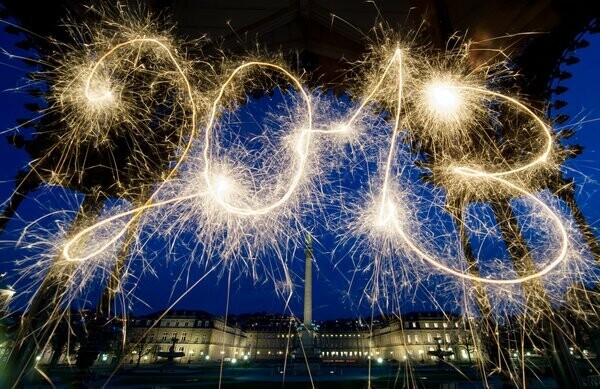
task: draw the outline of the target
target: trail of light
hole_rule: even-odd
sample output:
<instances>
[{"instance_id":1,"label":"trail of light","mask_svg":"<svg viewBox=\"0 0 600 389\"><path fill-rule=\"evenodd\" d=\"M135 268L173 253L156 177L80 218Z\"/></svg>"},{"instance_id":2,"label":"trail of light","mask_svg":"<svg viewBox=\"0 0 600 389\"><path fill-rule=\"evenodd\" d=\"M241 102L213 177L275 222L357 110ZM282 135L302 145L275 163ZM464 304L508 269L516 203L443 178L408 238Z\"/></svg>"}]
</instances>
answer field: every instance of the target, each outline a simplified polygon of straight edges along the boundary
<instances>
[{"instance_id":1,"label":"trail of light","mask_svg":"<svg viewBox=\"0 0 600 389\"><path fill-rule=\"evenodd\" d=\"M205 133L205 142L203 154L205 164L204 175L205 181L209 189L215 200L225 209L230 213L243 216L262 215L266 214L284 204L292 195L299 185L304 174L307 160L312 130L312 110L309 97L303 88L299 80L285 69L275 64L264 62L248 62L237 67L223 84L220 89L217 97L213 103ZM235 206L225 201L221 195L219 195L220 190L214 188L210 175L211 167L210 149L211 141L211 136L217 114L217 109L220 102L227 87L240 71L253 66L271 68L285 75L299 91L306 105L308 121L307 126L302 129L299 137L297 150L298 159L296 171L286 192L276 201L266 206L258 208L241 207Z\"/></svg>"},{"instance_id":2,"label":"trail of light","mask_svg":"<svg viewBox=\"0 0 600 389\"><path fill-rule=\"evenodd\" d=\"M402 112L401 106L403 101L403 52L397 48L378 81L347 122L339 128L327 131L313 130L311 101L299 80L282 67L271 63L254 61L243 64L235 68L220 88L217 96L213 102L206 129L203 153L204 161L203 176L209 192L215 201L229 213L241 216L254 216L267 214L286 203L298 188L306 169L311 137L312 133L335 133L347 131L384 83L394 64L398 66L396 108L391 140L384 170L384 176L378 222L384 226L391 221L403 243L424 260L437 268L453 275L484 283L506 284L523 282L546 274L555 267L566 257L567 243L567 233L559 219L545 204L514 184L500 177L527 170L547 161L552 149L552 137L550 129L532 110L514 98L485 89L467 86L446 86L446 88L457 88L503 100L515 106L524 112L542 128L547 141L544 151L530 162L517 168L493 173L464 166L453 167L452 172L465 177L491 179L503 184L529 197L551 215L552 219L557 223L562 239L561 254L542 270L534 274L519 278L507 280L490 279L469 275L452 269L443 265L432 256L424 252L411 240L398 223L395 206L390 199L390 179ZM210 153L212 142L211 138L218 113L218 108L227 88L239 73L250 67L269 68L283 74L300 93L305 104L308 121L301 130L297 141L295 167L295 171L286 190L276 201L258 208L236 206L226 201L222 195L224 183L220 182L215 186L211 177L212 161ZM157 39L147 38L138 38L118 44L102 56L95 64L86 81L85 95L91 102L107 100L109 91L100 92L91 92L93 79L103 61L121 48L138 43L147 43L156 45L165 51L184 81L192 110L192 130L188 141L175 165L164 180L149 198L145 204L132 210L115 215L82 230L65 244L63 254L67 261L84 261L100 253L120 239L132 223L133 218L107 241L98 248L83 256L74 256L70 251L72 246L84 236L105 225L119 219L132 215L138 216L148 209L200 197L199 193L186 196L182 196L155 203L153 201L168 180L177 172L187 155L195 138L196 112L193 96L193 90L185 73L168 47Z\"/></svg>"},{"instance_id":3,"label":"trail of light","mask_svg":"<svg viewBox=\"0 0 600 389\"><path fill-rule=\"evenodd\" d=\"M137 216L149 209L155 208L197 198L203 195L200 193L196 193L190 195L172 198L167 200L151 203L147 203L139 207L123 212L114 215L81 230L70 240L65 245L63 252L66 261L84 261L89 259L100 253L113 244L125 233L127 228L132 222L130 221L106 243L104 244L98 249L83 257L74 257L70 256L67 250L70 250L71 246L88 234L103 226L107 225L115 221L131 215Z\"/></svg>"},{"instance_id":4,"label":"trail of light","mask_svg":"<svg viewBox=\"0 0 600 389\"><path fill-rule=\"evenodd\" d=\"M138 43L145 44L153 44L164 50L182 78L185 85L186 93L190 103L191 111L191 122L189 138L183 149L180 157L163 181L149 198L144 205L127 212L122 213L102 221L82 230L73 236L65 245L63 249L63 255L67 261L84 261L93 257L102 252L119 240L126 232L136 218L129 220L121 230L114 234L112 238L105 242L102 246L86 255L81 256L73 255L70 251L72 246L78 242L86 235L98 228L123 217L134 214L139 216L147 209L151 208L154 199L166 182L176 174L192 146L196 130L197 111L195 106L193 94L193 89L187 76L168 46L159 40L152 38L137 38L116 45L104 54L95 64L86 81L85 94L89 99L89 92L92 80L102 62L121 48Z\"/></svg>"},{"instance_id":5,"label":"trail of light","mask_svg":"<svg viewBox=\"0 0 600 389\"><path fill-rule=\"evenodd\" d=\"M560 251L556 258L543 268L537 272L526 276L512 279L495 279L479 277L458 271L444 265L418 247L404 231L398 223L397 217L393 219L393 225L405 244L414 252L425 261L435 267L443 271L458 277L477 282L501 285L506 285L526 282L545 275L561 263L567 257L568 239L568 235L560 219L544 202L522 189L506 180L492 176L487 177L520 192L541 206L550 216L557 227L561 237L561 246ZM473 172L482 173L474 170Z\"/></svg>"},{"instance_id":6,"label":"trail of light","mask_svg":"<svg viewBox=\"0 0 600 389\"><path fill-rule=\"evenodd\" d=\"M454 172L467 176L474 177L496 177L508 175L520 172L534 167L547 161L552 150L553 140L551 130L538 115L535 114L532 110L516 99L496 92L485 89L465 86L457 87L454 88L467 90L482 94L486 94L505 100L521 109L543 129L543 133L546 138L546 144L543 152L537 157L530 162L520 167L504 171L492 173L489 173L485 171L480 171L466 167L458 167L454 168Z\"/></svg>"},{"instance_id":7,"label":"trail of light","mask_svg":"<svg viewBox=\"0 0 600 389\"><path fill-rule=\"evenodd\" d=\"M33 367L43 378L53 389L56 389L56 387L53 382L51 378L42 370L37 365Z\"/></svg>"},{"instance_id":8,"label":"trail of light","mask_svg":"<svg viewBox=\"0 0 600 389\"><path fill-rule=\"evenodd\" d=\"M382 184L379 216L377 223L382 226L391 224L398 234L403 244L425 261L436 268L454 276L482 283L501 285L523 283L547 274L562 262L567 257L568 237L567 232L560 219L549 207L530 193L502 177L530 169L547 161L552 149L552 134L548 126L529 108L514 98L489 90L467 86L451 86L446 88L452 88L466 90L484 95L489 95L514 105L523 111L541 127L546 138L546 144L543 152L529 163L513 169L491 173L466 166L457 166L452 169L453 173L466 177L490 179L519 192L541 206L544 211L548 213L558 229L561 239L561 247L558 254L552 261L537 272L529 275L512 279L498 279L478 277L458 271L444 265L433 256L420 248L403 229L395 212L395 206L389 198L389 184L401 116L403 80L402 66L403 59L401 50L397 49L384 70L378 82L373 89L360 105L346 124L348 126L357 118L360 112L373 97L388 75L394 63L398 63L397 88L397 104L389 149L384 170L384 179Z\"/></svg>"},{"instance_id":9,"label":"trail of light","mask_svg":"<svg viewBox=\"0 0 600 389\"><path fill-rule=\"evenodd\" d=\"M212 109L208 121L205 134L205 141L203 153L205 164L203 173L206 184L214 200L227 211L235 215L246 216L264 215L287 202L299 185L304 174L308 157L312 127L312 115L311 101L298 79L285 69L277 65L265 62L250 62L239 66L232 72L227 80L222 84L218 94L212 105ZM212 163L210 157L211 135L216 119L217 110L226 89L240 71L253 66L271 68L285 75L298 90L306 104L308 123L301 131L298 142L296 171L286 192L276 201L271 204L261 208L237 207L225 201L222 195L223 189L223 182L218 182L215 188L210 172ZM164 185L176 172L186 157L196 134L193 131L188 142L176 164L165 179L145 204L131 210L114 215L82 230L66 243L62 253L67 261L84 261L91 258L105 250L121 238L131 224L131 220L127 222L125 226L100 247L83 256L73 256L70 252L72 246L84 236L112 222L131 215L139 216L145 210L199 197L201 194L183 196L155 203L151 202ZM167 50L172 61L185 81L192 107L194 106L191 86L183 71L166 46L156 39L137 39L117 45L101 57L94 67L86 82L86 96L90 87L93 76L104 59L121 47L139 42L149 42L154 43ZM192 123L195 129L196 118L196 112L194 107Z\"/></svg>"},{"instance_id":10,"label":"trail of light","mask_svg":"<svg viewBox=\"0 0 600 389\"><path fill-rule=\"evenodd\" d=\"M398 68L397 107L394 124L392 131L392 138L390 144L389 151L384 173L385 174L382 191L382 197L379 218L380 223L385 224L386 219L395 215L392 203L388 201L389 183L392 166L393 156L395 149L396 141L399 131L399 127L401 111L403 84L402 65L402 52L398 48L392 60L398 61ZM389 212L387 217L385 211Z\"/></svg>"}]
</instances>

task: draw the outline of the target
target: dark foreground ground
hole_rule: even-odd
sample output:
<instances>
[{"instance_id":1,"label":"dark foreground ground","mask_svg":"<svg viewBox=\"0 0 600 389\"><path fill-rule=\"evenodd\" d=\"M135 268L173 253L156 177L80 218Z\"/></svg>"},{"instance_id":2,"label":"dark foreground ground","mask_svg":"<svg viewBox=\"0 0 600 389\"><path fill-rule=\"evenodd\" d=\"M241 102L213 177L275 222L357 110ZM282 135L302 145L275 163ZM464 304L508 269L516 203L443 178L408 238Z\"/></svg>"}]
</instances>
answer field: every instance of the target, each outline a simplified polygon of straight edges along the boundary
<instances>
[{"instance_id":1,"label":"dark foreground ground","mask_svg":"<svg viewBox=\"0 0 600 389\"><path fill-rule=\"evenodd\" d=\"M224 388L298 389L303 388L342 388L346 389L423 388L463 389L488 387L492 388L515 387L506 384L496 375L482 378L474 366L428 365L418 365L408 368L404 365L387 363L371 365L333 366L310 364L310 375L305 365L297 363L288 365L284 371L282 364L223 366L222 373L220 365L216 363L200 365L176 365L167 369L159 365L147 365L139 367L128 367L117 369L95 369L89 381L85 383L86 388L129 388L152 389L189 388L210 388L220 386ZM46 372L53 382L50 384L38 378L31 379L26 388L69 388L74 372L70 367L60 367ZM541 368L530 370L527 381L527 388L558 388L554 380ZM583 380L588 383L588 376Z\"/></svg>"}]
</instances>

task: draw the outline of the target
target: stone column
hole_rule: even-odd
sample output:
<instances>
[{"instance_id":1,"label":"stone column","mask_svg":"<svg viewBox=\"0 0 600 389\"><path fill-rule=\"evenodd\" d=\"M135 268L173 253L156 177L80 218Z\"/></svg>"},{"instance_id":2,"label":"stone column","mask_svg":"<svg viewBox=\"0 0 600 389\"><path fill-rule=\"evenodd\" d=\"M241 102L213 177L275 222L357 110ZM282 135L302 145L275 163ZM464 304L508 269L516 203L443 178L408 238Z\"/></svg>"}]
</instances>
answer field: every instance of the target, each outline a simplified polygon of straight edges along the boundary
<instances>
[{"instance_id":1,"label":"stone column","mask_svg":"<svg viewBox=\"0 0 600 389\"><path fill-rule=\"evenodd\" d=\"M312 238L310 234L306 238L307 245L305 249L305 274L304 297L304 317L303 322L306 329L310 330L312 321L312 263L314 256L312 245Z\"/></svg>"}]
</instances>

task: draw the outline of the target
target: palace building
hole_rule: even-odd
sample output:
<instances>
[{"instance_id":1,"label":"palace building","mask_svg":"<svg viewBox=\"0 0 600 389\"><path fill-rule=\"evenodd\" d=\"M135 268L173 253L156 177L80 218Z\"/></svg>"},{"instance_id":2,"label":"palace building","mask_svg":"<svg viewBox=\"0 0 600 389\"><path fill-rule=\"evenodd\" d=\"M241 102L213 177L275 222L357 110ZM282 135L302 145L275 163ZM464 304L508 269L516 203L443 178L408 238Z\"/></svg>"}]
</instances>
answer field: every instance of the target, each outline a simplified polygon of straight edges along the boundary
<instances>
[{"instance_id":1,"label":"palace building","mask_svg":"<svg viewBox=\"0 0 600 389\"><path fill-rule=\"evenodd\" d=\"M176 342L176 351L185 353L185 362L215 361L224 358L237 358L247 354L247 334L238 327L227 324L225 320L204 311L190 310L174 310L166 313L162 311L141 317L130 319L128 324L127 341L131 346L125 348L134 353L144 353L143 362L155 362L158 358L158 353L168 351L171 345Z\"/></svg>"},{"instance_id":2,"label":"palace building","mask_svg":"<svg viewBox=\"0 0 600 389\"><path fill-rule=\"evenodd\" d=\"M393 361L413 361L421 363L438 360L442 357L455 361L471 363L481 358L482 354L476 322L451 313L437 312L421 312L404 315L391 315L368 323L361 319L334 320L319 322L312 320L312 268L314 257L312 238L308 235L306 241L305 255L304 314L303 320L288 316L263 313L232 316L227 320L203 311L180 310L157 312L147 316L129 319L126 342L134 356L124 355L124 361L150 363L158 361L158 353L167 352L175 340L175 352L183 352L182 362L195 363L222 360L234 362L254 360L303 359L314 362L335 363L353 363L369 359Z\"/></svg>"},{"instance_id":3,"label":"palace building","mask_svg":"<svg viewBox=\"0 0 600 389\"><path fill-rule=\"evenodd\" d=\"M158 353L167 351L175 339L175 351L184 353L179 362L186 363L201 363L213 361L264 361L288 358L301 359L307 348L301 347L303 323L298 319L283 315L259 314L233 316L227 321L204 311L177 310L165 313L159 312L146 316L133 318L128 321L127 342L132 353L145 353L141 363L153 363L159 360ZM368 359L392 361L413 361L419 363L436 362L440 351L451 361L474 363L482 357L476 326L458 315L440 312L419 312L367 324L362 320L354 319L313 322L313 350L318 350L317 358L326 363L350 363L363 361ZM125 354L123 362L136 362L137 358Z\"/></svg>"}]
</instances>

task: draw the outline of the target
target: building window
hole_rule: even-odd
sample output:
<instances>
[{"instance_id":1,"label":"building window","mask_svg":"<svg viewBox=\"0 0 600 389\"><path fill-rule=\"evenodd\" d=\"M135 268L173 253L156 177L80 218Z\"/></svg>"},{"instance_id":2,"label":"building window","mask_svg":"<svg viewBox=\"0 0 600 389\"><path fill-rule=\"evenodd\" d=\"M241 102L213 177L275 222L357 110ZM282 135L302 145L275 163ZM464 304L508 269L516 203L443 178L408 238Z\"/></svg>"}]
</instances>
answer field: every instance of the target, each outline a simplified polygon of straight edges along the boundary
<instances>
[{"instance_id":1,"label":"building window","mask_svg":"<svg viewBox=\"0 0 600 389\"><path fill-rule=\"evenodd\" d=\"M208 335L204 334L202 336L202 343L206 343L207 341L207 336Z\"/></svg>"},{"instance_id":2,"label":"building window","mask_svg":"<svg viewBox=\"0 0 600 389\"><path fill-rule=\"evenodd\" d=\"M443 323L443 328L448 328L448 323Z\"/></svg>"},{"instance_id":3,"label":"building window","mask_svg":"<svg viewBox=\"0 0 600 389\"><path fill-rule=\"evenodd\" d=\"M177 332L173 332L172 338L177 338Z\"/></svg>"},{"instance_id":4,"label":"building window","mask_svg":"<svg viewBox=\"0 0 600 389\"><path fill-rule=\"evenodd\" d=\"M163 332L162 339L162 340L164 343L167 339L167 332Z\"/></svg>"},{"instance_id":5,"label":"building window","mask_svg":"<svg viewBox=\"0 0 600 389\"><path fill-rule=\"evenodd\" d=\"M415 328L416 328L416 324L418 324L416 322L412 322L412 327Z\"/></svg>"},{"instance_id":6,"label":"building window","mask_svg":"<svg viewBox=\"0 0 600 389\"><path fill-rule=\"evenodd\" d=\"M434 328L438 328L439 325L436 321L434 324Z\"/></svg>"},{"instance_id":7,"label":"building window","mask_svg":"<svg viewBox=\"0 0 600 389\"><path fill-rule=\"evenodd\" d=\"M425 328L429 328L430 326L430 325L427 321L425 324Z\"/></svg>"},{"instance_id":8,"label":"building window","mask_svg":"<svg viewBox=\"0 0 600 389\"><path fill-rule=\"evenodd\" d=\"M432 343L433 341L431 333L427 333L427 341L428 343Z\"/></svg>"},{"instance_id":9,"label":"building window","mask_svg":"<svg viewBox=\"0 0 600 389\"><path fill-rule=\"evenodd\" d=\"M179 321L176 321L175 323L175 327L178 327L179 325Z\"/></svg>"},{"instance_id":10,"label":"building window","mask_svg":"<svg viewBox=\"0 0 600 389\"><path fill-rule=\"evenodd\" d=\"M184 347L182 346L180 347L179 348L179 352L183 352L184 351Z\"/></svg>"},{"instance_id":11,"label":"building window","mask_svg":"<svg viewBox=\"0 0 600 389\"><path fill-rule=\"evenodd\" d=\"M182 333L181 342L185 342L187 337L187 333L185 332Z\"/></svg>"},{"instance_id":12,"label":"building window","mask_svg":"<svg viewBox=\"0 0 600 389\"><path fill-rule=\"evenodd\" d=\"M150 334L148 337L148 343L153 343L154 341L154 334Z\"/></svg>"},{"instance_id":13,"label":"building window","mask_svg":"<svg viewBox=\"0 0 600 389\"><path fill-rule=\"evenodd\" d=\"M446 343L450 343L450 334L448 333L445 334L445 339Z\"/></svg>"},{"instance_id":14,"label":"building window","mask_svg":"<svg viewBox=\"0 0 600 389\"><path fill-rule=\"evenodd\" d=\"M412 342L411 335L407 335L407 342L410 344Z\"/></svg>"},{"instance_id":15,"label":"building window","mask_svg":"<svg viewBox=\"0 0 600 389\"><path fill-rule=\"evenodd\" d=\"M187 320L184 324L185 327L188 327L189 322L188 324Z\"/></svg>"},{"instance_id":16,"label":"building window","mask_svg":"<svg viewBox=\"0 0 600 389\"><path fill-rule=\"evenodd\" d=\"M414 335L414 340L417 345L419 342L419 335L417 334Z\"/></svg>"}]
</instances>

